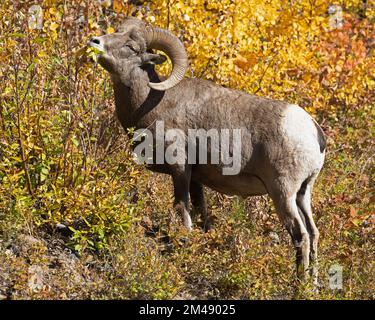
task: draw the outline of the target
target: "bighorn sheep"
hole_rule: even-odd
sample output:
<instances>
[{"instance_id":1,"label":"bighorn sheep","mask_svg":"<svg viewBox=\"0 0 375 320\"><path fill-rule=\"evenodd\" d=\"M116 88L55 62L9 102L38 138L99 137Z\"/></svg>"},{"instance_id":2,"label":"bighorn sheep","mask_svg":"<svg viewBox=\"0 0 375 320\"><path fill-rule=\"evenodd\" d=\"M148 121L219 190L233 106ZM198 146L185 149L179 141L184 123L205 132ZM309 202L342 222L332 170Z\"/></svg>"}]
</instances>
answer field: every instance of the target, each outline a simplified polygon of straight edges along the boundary
<instances>
[{"instance_id":1,"label":"bighorn sheep","mask_svg":"<svg viewBox=\"0 0 375 320\"><path fill-rule=\"evenodd\" d=\"M310 115L297 105L256 96L219 86L212 82L196 78L183 78L188 64L187 55L183 45L178 38L166 30L151 26L135 18L127 18L122 26L114 33L92 38L87 44L100 50L98 61L110 74L114 89L116 112L123 127L147 128L154 133L156 121L163 120L165 128L177 128L186 133L192 128L202 128L206 130L213 128L241 129L241 166L238 174L224 176L221 170L223 164L191 164L187 162L176 164L149 164L150 170L171 175L174 187L175 207L182 217L186 228L191 229L192 224L188 209L189 193L193 207L199 210L208 230L210 225L204 193L203 185L225 194L238 195L244 197L267 194L272 198L279 217L290 235L296 250L297 271L300 276L307 275L309 270L316 276L316 268L309 268L309 263L316 261L319 232L314 222L311 207L311 196L313 185L323 165L326 145L323 131ZM171 75L165 80L161 80L154 69L154 65L165 62L165 56L153 53L152 49L161 50L169 56L173 65ZM208 147L205 152L210 156Z\"/></svg>"}]
</instances>

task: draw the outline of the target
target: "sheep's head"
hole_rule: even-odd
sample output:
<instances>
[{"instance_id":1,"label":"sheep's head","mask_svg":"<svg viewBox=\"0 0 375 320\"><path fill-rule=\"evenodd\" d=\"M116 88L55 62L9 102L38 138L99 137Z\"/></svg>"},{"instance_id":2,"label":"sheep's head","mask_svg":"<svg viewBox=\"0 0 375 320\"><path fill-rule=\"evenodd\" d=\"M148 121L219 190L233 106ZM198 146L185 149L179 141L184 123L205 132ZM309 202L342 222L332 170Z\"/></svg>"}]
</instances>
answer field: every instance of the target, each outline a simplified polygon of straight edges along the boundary
<instances>
[{"instance_id":1,"label":"sheep's head","mask_svg":"<svg viewBox=\"0 0 375 320\"><path fill-rule=\"evenodd\" d=\"M133 18L127 18L117 31L114 33L92 38L87 44L99 50L98 62L112 75L119 76L131 70L135 67L139 67L146 64L160 64L166 61L166 56L150 52L151 49L161 50L169 56L172 62L173 66L171 74L165 81L158 83L149 83L150 87L157 90L166 90L174 86L181 81L185 73L187 66L187 55L183 45L178 38L166 30L149 26L140 20Z\"/></svg>"}]
</instances>

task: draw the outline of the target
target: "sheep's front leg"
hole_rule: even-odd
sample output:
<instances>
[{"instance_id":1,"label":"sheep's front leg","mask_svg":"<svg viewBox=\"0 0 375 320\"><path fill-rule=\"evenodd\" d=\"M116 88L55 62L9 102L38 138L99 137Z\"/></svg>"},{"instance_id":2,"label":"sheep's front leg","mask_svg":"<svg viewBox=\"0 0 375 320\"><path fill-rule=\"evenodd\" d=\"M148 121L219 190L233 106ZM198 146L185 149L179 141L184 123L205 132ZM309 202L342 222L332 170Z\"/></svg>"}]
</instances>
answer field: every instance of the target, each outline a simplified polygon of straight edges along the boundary
<instances>
[{"instance_id":1,"label":"sheep's front leg","mask_svg":"<svg viewBox=\"0 0 375 320\"><path fill-rule=\"evenodd\" d=\"M191 172L191 168L186 167L182 169L180 168L177 170L173 170L172 174L172 178L174 187L174 199L175 197L174 205L176 212L182 217L184 226L191 232L192 226L192 221L188 210L189 206L189 191Z\"/></svg>"},{"instance_id":2,"label":"sheep's front leg","mask_svg":"<svg viewBox=\"0 0 375 320\"><path fill-rule=\"evenodd\" d=\"M212 229L212 220L208 213L206 200L205 198L203 185L199 182L192 179L191 178L190 187L190 196L191 202L193 207L196 212L200 213L202 221L203 221L203 228L206 232Z\"/></svg>"}]
</instances>

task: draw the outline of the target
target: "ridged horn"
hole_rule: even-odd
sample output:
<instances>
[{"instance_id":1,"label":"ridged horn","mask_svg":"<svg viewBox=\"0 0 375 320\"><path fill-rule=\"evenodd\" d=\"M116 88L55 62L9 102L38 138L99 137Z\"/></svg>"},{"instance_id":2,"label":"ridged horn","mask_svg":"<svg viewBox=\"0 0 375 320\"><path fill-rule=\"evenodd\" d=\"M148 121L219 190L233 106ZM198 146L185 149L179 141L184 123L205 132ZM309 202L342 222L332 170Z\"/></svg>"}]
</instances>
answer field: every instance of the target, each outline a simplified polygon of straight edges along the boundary
<instances>
[{"instance_id":1,"label":"ridged horn","mask_svg":"<svg viewBox=\"0 0 375 320\"><path fill-rule=\"evenodd\" d=\"M151 82L147 85L156 90L163 91L171 88L178 84L183 78L187 68L188 64L187 54L185 50L184 46L180 40L174 35L167 30L155 27L147 26L144 33L147 46L148 49L155 49L160 50L167 54L171 60L172 64L172 71L169 77L164 81L159 83L155 83Z\"/></svg>"}]
</instances>

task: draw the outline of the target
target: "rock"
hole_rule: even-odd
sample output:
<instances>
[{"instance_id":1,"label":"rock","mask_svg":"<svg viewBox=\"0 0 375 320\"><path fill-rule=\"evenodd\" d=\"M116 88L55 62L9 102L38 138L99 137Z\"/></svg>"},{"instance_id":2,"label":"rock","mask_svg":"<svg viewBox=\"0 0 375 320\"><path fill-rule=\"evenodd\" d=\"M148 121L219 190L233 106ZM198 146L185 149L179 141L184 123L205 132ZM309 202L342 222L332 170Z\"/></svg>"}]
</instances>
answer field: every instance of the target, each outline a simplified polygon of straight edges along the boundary
<instances>
[{"instance_id":1,"label":"rock","mask_svg":"<svg viewBox=\"0 0 375 320\"><path fill-rule=\"evenodd\" d=\"M277 233L273 231L270 231L268 234L268 236L271 240L273 244L278 244L280 243L280 239Z\"/></svg>"},{"instance_id":2,"label":"rock","mask_svg":"<svg viewBox=\"0 0 375 320\"><path fill-rule=\"evenodd\" d=\"M39 240L32 236L28 235L23 235L23 234L18 237L18 240L30 246L32 246L36 244L41 244L44 243L40 240Z\"/></svg>"},{"instance_id":3,"label":"rock","mask_svg":"<svg viewBox=\"0 0 375 320\"><path fill-rule=\"evenodd\" d=\"M70 237L73 233L69 228L69 227L64 224L60 223L57 223L56 226L56 230L62 235L68 237Z\"/></svg>"},{"instance_id":4,"label":"rock","mask_svg":"<svg viewBox=\"0 0 375 320\"><path fill-rule=\"evenodd\" d=\"M7 256L11 258L11 257L15 257L15 255L12 250L8 249L6 250L4 251L6 252L4 252L6 256Z\"/></svg>"},{"instance_id":5,"label":"rock","mask_svg":"<svg viewBox=\"0 0 375 320\"><path fill-rule=\"evenodd\" d=\"M61 223L57 223L56 226L57 229L67 229L67 226Z\"/></svg>"},{"instance_id":6,"label":"rock","mask_svg":"<svg viewBox=\"0 0 375 320\"><path fill-rule=\"evenodd\" d=\"M42 290L44 286L44 271L42 267L37 265L33 265L31 266L30 266L28 271L29 275L28 286L30 290L34 292L38 292Z\"/></svg>"}]
</instances>

